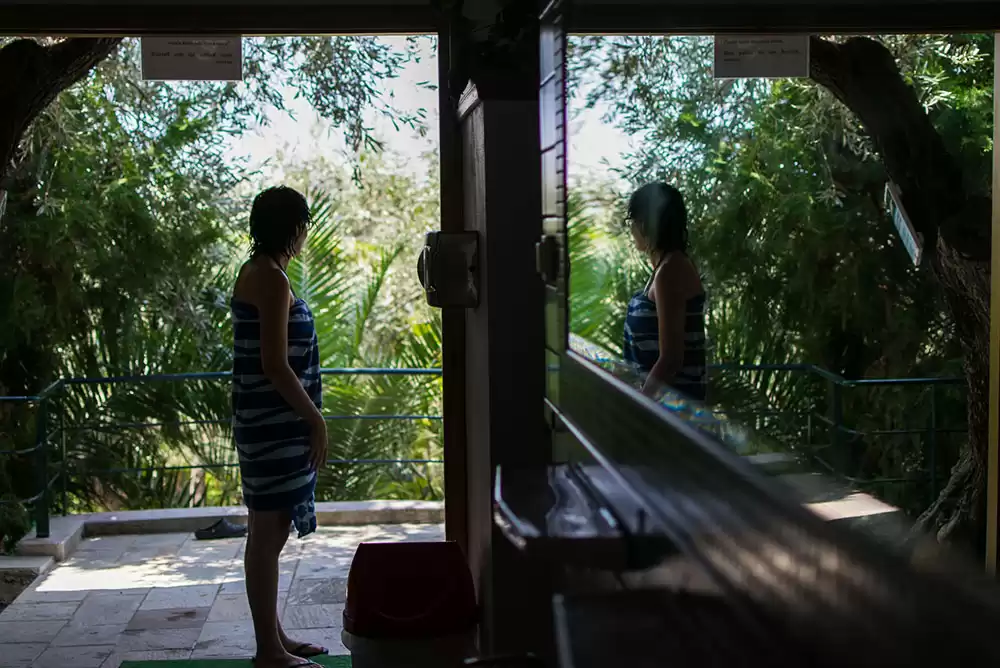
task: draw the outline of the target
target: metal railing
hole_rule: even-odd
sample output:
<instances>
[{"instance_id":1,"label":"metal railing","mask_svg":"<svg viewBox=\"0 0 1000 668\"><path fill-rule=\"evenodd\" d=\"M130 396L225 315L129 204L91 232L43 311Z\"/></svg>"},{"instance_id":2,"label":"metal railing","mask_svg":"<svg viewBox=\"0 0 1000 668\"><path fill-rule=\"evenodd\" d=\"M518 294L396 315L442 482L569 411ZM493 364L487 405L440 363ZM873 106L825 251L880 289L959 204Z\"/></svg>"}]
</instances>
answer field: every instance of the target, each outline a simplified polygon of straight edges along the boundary
<instances>
[{"instance_id":1,"label":"metal railing","mask_svg":"<svg viewBox=\"0 0 1000 668\"><path fill-rule=\"evenodd\" d=\"M38 537L45 538L49 536L50 528L48 507L50 490L59 477L50 477L48 467L48 445L54 436L63 436L61 426L49 433L48 404L49 399L64 386L63 381L57 381L36 395L14 396L0 397L0 405L35 406L34 444L30 447L24 448L15 447L0 449L0 456L15 457L32 457L36 481L35 494L25 498L0 499L0 506L18 505L23 506L33 506L35 524Z\"/></svg>"},{"instance_id":2,"label":"metal railing","mask_svg":"<svg viewBox=\"0 0 1000 668\"><path fill-rule=\"evenodd\" d=\"M964 407L965 378L958 376L937 377L848 379L812 364L756 364L726 363L709 365L710 378L709 391L712 416L703 416L700 407L668 392L659 402L667 409L680 414L689 422L713 425L710 430L717 433L719 425L733 427L733 434L714 434L741 455L783 451L814 463L819 472L830 474L853 487L864 490L882 489L878 495L895 505L914 494L900 490L926 484L926 494L922 493L909 504L915 506L935 500L940 490L940 482L956 458L958 447L942 452L942 444L952 437L967 435ZM768 383L746 383L759 389L753 398L732 402L725 390L734 374L796 374L802 376L794 391L802 397L798 409L775 409L776 401L758 386ZM904 449L912 460L920 460L916 470L910 461L909 468L897 462L883 467L894 471L890 475L864 476L862 463L867 454L859 444L868 444L868 453L893 440L910 437L915 442ZM901 403L914 407L899 423L887 428L871 423L892 422L888 417L857 409L872 392L901 391L910 392ZM620 357L578 336L570 335L573 350L628 382L642 382ZM942 399L954 399L957 393L962 392L962 423L946 424L942 423Z\"/></svg>"},{"instance_id":3,"label":"metal railing","mask_svg":"<svg viewBox=\"0 0 1000 668\"><path fill-rule=\"evenodd\" d=\"M965 385L962 377L875 379L849 380L811 364L720 364L711 366L712 375L762 372L803 374L824 384L827 410L776 411L763 402L745 411L729 411L726 416L738 423L743 423L773 439L783 439L794 450L818 463L824 470L859 488L926 483L930 500L937 496L942 471L949 463L941 457L940 444L946 437L967 432L964 425L941 425L939 406L942 388ZM55 400L70 387L84 385L111 385L137 383L225 380L232 376L228 371L195 373L63 379L54 383L36 395L0 397L0 405L34 408L34 441L30 447L0 449L0 456L31 458L33 492L22 498L0 499L0 506L16 504L33 508L36 536L44 538L50 534L50 514L54 500L65 514L68 506L67 436L84 429L137 429L229 424L230 418L160 422L67 423L65 411L59 410ZM882 429L866 429L848 424L844 405L850 391L872 390L878 388L916 389L927 394L923 424ZM925 466L916 474L867 477L856 475L856 443L896 437L914 437L920 442ZM180 466L120 467L87 471L92 475L165 471L230 469L239 465L234 462L201 462ZM440 376L440 369L360 369L322 369L324 376ZM438 459L328 459L329 466L441 465ZM440 415L361 414L325 416L328 421L353 420L441 420ZM60 454L54 472L49 465L54 452Z\"/></svg>"},{"instance_id":4,"label":"metal railing","mask_svg":"<svg viewBox=\"0 0 1000 668\"><path fill-rule=\"evenodd\" d=\"M773 425L765 431L772 437L787 436L788 444L819 465L823 470L858 488L926 483L928 487L926 501L933 501L939 493L942 471L951 463L948 458L942 458L941 443L949 437L967 435L967 424L941 424L941 400L946 388L952 388L964 393L965 378L952 376L939 377L847 379L811 364L721 364L711 367L714 374L761 372L802 374L822 383L822 390L813 396L821 395L827 409L820 411L812 407L796 412L773 412L784 422L782 426ZM851 426L846 410L850 392L893 390L917 392L906 399L914 408L905 423L888 428ZM900 437L914 439L924 466L905 475L901 472L895 475L871 477L857 474L865 453L859 451L858 444L873 444Z\"/></svg>"},{"instance_id":5,"label":"metal railing","mask_svg":"<svg viewBox=\"0 0 1000 668\"><path fill-rule=\"evenodd\" d=\"M57 484L62 514L67 514L68 502L67 437L76 432L101 429L143 429L194 426L223 426L231 423L231 418L196 419L152 422L88 422L73 424L67 422L66 413L55 405L59 396L73 386L96 385L142 384L160 382L210 381L227 380L233 376L230 372L197 372L193 373L136 375L91 378L68 378L57 381L36 395L16 396L0 396L0 407L34 408L34 442L30 447L12 447L0 450L0 456L15 457L31 457L31 468L35 476L34 493L22 498L0 498L0 507L18 505L31 508L37 538L47 538L50 534L50 518ZM229 469L239 467L237 462L199 462L194 464L135 467L122 467L88 470L88 475ZM321 370L322 376L441 376L441 369L375 368L330 368ZM332 458L327 460L328 466L442 465L444 460L432 458L372 458L342 459ZM324 414L326 421L419 420L441 422L441 415L377 413L360 413L349 415ZM59 453L59 463L53 475L50 467L52 454L57 448ZM15 424L13 431L18 431L20 426Z\"/></svg>"}]
</instances>

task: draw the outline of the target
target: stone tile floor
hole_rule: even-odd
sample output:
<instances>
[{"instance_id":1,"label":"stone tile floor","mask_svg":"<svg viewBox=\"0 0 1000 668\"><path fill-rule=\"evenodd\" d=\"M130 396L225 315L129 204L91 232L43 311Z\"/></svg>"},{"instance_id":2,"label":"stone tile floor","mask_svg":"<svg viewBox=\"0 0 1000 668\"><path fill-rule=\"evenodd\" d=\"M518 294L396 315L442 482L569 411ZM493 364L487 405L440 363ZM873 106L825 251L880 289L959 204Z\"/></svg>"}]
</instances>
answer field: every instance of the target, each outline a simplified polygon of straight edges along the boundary
<instances>
[{"instance_id":1,"label":"stone tile floor","mask_svg":"<svg viewBox=\"0 0 1000 668\"><path fill-rule=\"evenodd\" d=\"M249 658L254 652L254 643L241 561L246 540L196 541L186 534L108 536L86 539L77 551L24 593L0 615L0 665L4 668L118 668L122 661L189 658ZM356 546L363 541L440 540L444 529L438 525L386 525L324 528L300 541L292 535L281 559L279 610L283 625L293 638L323 644L334 653L346 654L340 637L347 576Z\"/></svg>"}]
</instances>

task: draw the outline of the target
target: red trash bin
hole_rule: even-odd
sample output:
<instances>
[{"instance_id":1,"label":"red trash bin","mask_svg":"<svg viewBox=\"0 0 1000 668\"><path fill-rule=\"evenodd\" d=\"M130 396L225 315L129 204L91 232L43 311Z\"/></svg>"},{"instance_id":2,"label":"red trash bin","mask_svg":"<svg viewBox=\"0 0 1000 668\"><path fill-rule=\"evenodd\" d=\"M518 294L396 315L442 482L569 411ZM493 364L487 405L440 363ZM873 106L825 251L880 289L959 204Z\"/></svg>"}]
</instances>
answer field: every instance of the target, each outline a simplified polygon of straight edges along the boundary
<instances>
[{"instance_id":1,"label":"red trash bin","mask_svg":"<svg viewBox=\"0 0 1000 668\"><path fill-rule=\"evenodd\" d=\"M351 650L353 668L386 668L400 666L461 666L465 658L475 655L475 633L478 622L478 611L472 577L463 553L457 542L435 542L361 543L354 557L348 580L347 599L343 616L344 625L343 638L345 646Z\"/></svg>"}]
</instances>

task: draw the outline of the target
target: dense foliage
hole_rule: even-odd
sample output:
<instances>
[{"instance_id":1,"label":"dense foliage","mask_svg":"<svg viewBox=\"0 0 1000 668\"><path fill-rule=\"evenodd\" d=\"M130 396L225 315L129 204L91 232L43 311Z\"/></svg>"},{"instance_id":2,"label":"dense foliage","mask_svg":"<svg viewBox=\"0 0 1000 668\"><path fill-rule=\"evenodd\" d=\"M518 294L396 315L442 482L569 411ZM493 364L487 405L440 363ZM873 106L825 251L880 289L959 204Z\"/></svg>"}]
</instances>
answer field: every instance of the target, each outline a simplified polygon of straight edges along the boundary
<instances>
[{"instance_id":1,"label":"dense foliage","mask_svg":"<svg viewBox=\"0 0 1000 668\"><path fill-rule=\"evenodd\" d=\"M23 145L0 230L0 395L34 395L58 378L107 378L193 372L224 372L231 368L228 299L235 270L246 254L245 224L250 195L265 183L226 153L227 141L266 119L265 103L281 109L288 85L298 92L359 151L359 162L322 165L326 183L309 184L301 167L286 179L310 193L316 223L304 255L289 268L295 289L316 306L324 367L439 367L440 329L431 311L419 309L399 266L413 248L398 242L437 224L436 164L429 165L430 178L399 174L363 118L371 108L423 132L424 111L400 111L380 95L380 81L395 76L415 52L392 48L374 38L248 39L246 81L241 84L164 84L140 80L134 41L128 41L84 80L61 94L33 125ZM74 511L237 502L238 490L229 430L229 386L225 377L152 382L118 381L68 385L45 403L51 475L68 472L53 485L53 508ZM331 459L440 459L439 382L435 377L328 376L324 402L330 416ZM440 466L332 465L321 481L319 495L324 500L380 497L439 498ZM0 402L0 450L28 448L35 441L39 404ZM38 491L37 462L32 454L0 459L0 498L27 498ZM393 246L361 233L378 216L404 221ZM12 525L24 522L13 506L0 507ZM398 414L421 419L355 419Z\"/></svg>"}]
</instances>

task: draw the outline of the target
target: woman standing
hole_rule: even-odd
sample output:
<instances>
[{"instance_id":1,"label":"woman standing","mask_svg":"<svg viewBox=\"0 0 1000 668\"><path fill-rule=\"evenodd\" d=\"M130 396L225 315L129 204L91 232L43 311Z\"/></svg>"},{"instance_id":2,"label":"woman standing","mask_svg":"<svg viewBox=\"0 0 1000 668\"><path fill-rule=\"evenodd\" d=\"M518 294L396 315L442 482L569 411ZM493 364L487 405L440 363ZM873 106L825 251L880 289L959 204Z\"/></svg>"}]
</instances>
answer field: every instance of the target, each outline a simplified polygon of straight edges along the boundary
<instances>
[{"instance_id":1,"label":"woman standing","mask_svg":"<svg viewBox=\"0 0 1000 668\"><path fill-rule=\"evenodd\" d=\"M707 380L704 314L706 297L699 273L688 255L687 211L680 191L665 183L650 183L632 194L628 208L628 224L637 248L649 259L653 272L643 290L634 295L629 302L625 325L623 356L639 373L643 380L642 391L648 395L657 395L663 388L672 388L690 398L705 401L707 392Z\"/></svg>"},{"instance_id":2,"label":"woman standing","mask_svg":"<svg viewBox=\"0 0 1000 668\"><path fill-rule=\"evenodd\" d=\"M261 192L254 200L250 216L251 256L238 273L231 303L234 340L234 362L232 396L234 434L239 456L243 495L249 514L249 532L245 554L245 576L257 647L254 665L258 668L289 668L299 666L318 666L308 658L328 653L325 648L292 640L284 633L277 616L278 560L293 522L300 538L316 530L314 494L317 472L326 463L327 431L321 412L322 395L317 338L312 313L307 304L292 293L286 271L289 261L302 250L310 220L307 202L301 194L287 187L274 187Z\"/></svg>"}]
</instances>

